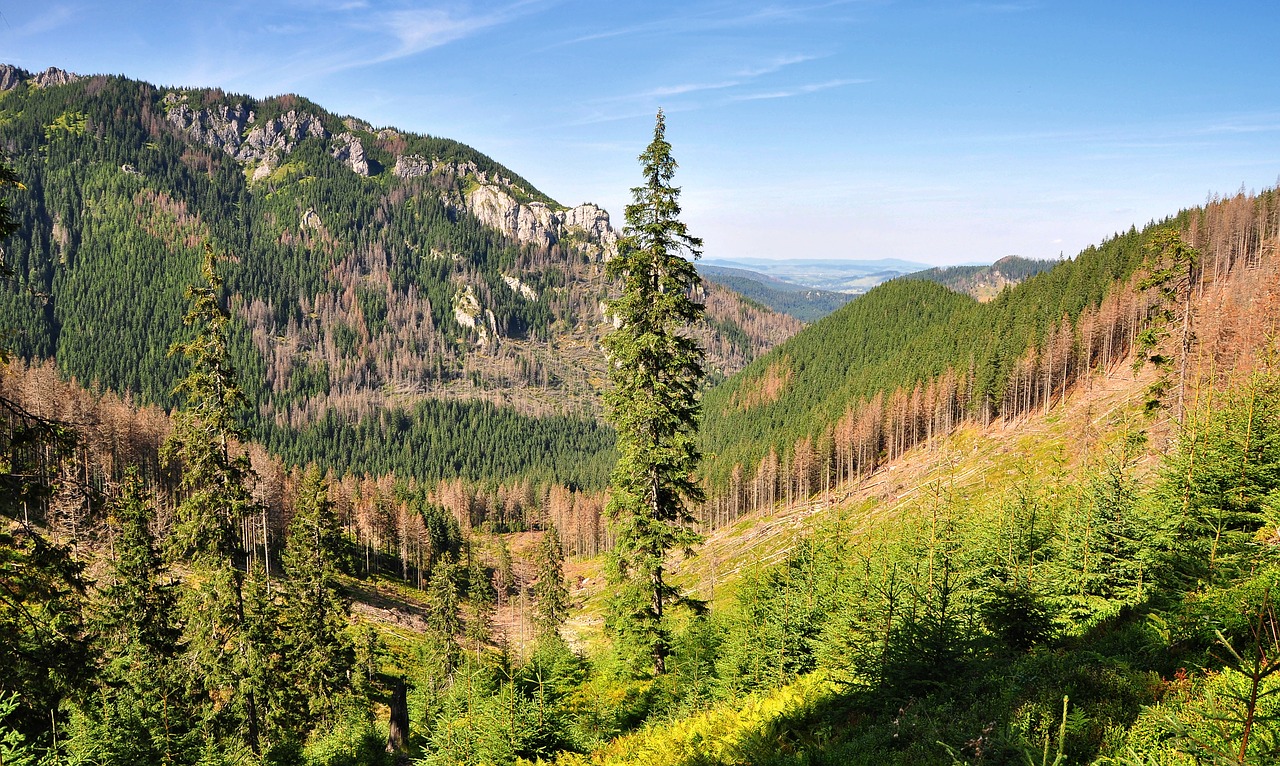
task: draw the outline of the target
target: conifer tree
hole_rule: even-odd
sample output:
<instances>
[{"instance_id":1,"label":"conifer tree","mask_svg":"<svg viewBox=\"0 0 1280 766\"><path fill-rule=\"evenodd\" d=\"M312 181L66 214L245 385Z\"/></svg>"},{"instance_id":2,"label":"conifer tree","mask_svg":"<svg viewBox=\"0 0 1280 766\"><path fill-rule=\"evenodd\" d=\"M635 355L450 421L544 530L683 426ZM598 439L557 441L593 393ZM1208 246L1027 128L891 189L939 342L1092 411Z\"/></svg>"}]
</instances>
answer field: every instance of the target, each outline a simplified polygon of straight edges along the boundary
<instances>
[{"instance_id":1,"label":"conifer tree","mask_svg":"<svg viewBox=\"0 0 1280 766\"><path fill-rule=\"evenodd\" d=\"M338 578L338 564L343 554L342 536L325 481L319 469L313 466L307 470L298 492L294 515L290 522L283 559L286 597L281 616L290 674L294 676L293 691L299 695L310 720L325 720L332 714L337 696L348 686L348 676L354 664L354 649L344 632L349 620L349 603L342 594Z\"/></svg>"},{"instance_id":2,"label":"conifer tree","mask_svg":"<svg viewBox=\"0 0 1280 766\"><path fill-rule=\"evenodd\" d=\"M466 626L467 640L475 650L478 660L484 645L491 639L496 600L497 596L489 573L483 562L474 539L467 542L468 562L468 587L467 594L472 606L472 615Z\"/></svg>"},{"instance_id":3,"label":"conifer tree","mask_svg":"<svg viewBox=\"0 0 1280 766\"><path fill-rule=\"evenodd\" d=\"M568 615L568 590L565 584L563 570L564 557L559 536L555 527L551 525L538 545L536 556L537 578L533 587L535 600L535 620L540 637L557 634L559 628L565 621Z\"/></svg>"},{"instance_id":4,"label":"conifer tree","mask_svg":"<svg viewBox=\"0 0 1280 766\"><path fill-rule=\"evenodd\" d=\"M428 585L428 627L439 643L443 652L446 666L451 670L457 665L459 654L456 638L463 628L459 614L459 603L460 597L458 583L459 577L458 564L450 551L439 559L433 568Z\"/></svg>"},{"instance_id":5,"label":"conifer tree","mask_svg":"<svg viewBox=\"0 0 1280 766\"><path fill-rule=\"evenodd\" d=\"M256 753L259 736L258 710L253 691L246 688L253 654L245 627L243 553L239 528L252 503L245 481L250 471L247 455L234 453L233 443L242 435L236 416L245 403L230 356L228 327L229 315L222 303L222 286L213 249L206 244L203 265L203 282L187 288L190 306L183 322L197 331L191 340L173 344L169 354L185 356L191 368L173 391L185 398L185 406L174 415L174 429L162 450L166 462L180 466L182 495L173 536L176 554L189 556L194 576L184 603L186 663L193 689L219 701L203 720L206 747L216 748L218 742L233 734Z\"/></svg>"},{"instance_id":6,"label":"conifer tree","mask_svg":"<svg viewBox=\"0 0 1280 766\"><path fill-rule=\"evenodd\" d=\"M106 764L181 763L194 761L190 722L196 710L174 671L179 651L180 626L177 621L177 598L173 583L161 582L164 565L149 526L154 512L146 498L136 468L130 467L110 511L114 555L107 581L97 593L94 627L102 658L93 690L77 702L69 727L68 750L81 757L92 756L95 762Z\"/></svg>"},{"instance_id":7,"label":"conifer tree","mask_svg":"<svg viewBox=\"0 0 1280 766\"><path fill-rule=\"evenodd\" d=\"M677 166L665 137L665 116L659 110L652 141L639 158L645 183L632 189L633 203L626 207L626 223L616 256L607 264L609 277L621 280L621 294L608 307L619 327L604 339L611 385L605 396L609 417L617 432L617 463L611 479L612 493L607 510L616 538L614 571L628 586L614 609L613 628L651 658L654 673L663 674L671 642L665 613L671 604L682 601L678 590L665 579L665 558L673 548L689 548L701 538L688 526L692 521L687 504L702 501L702 493L692 474L701 457L695 440L700 406L697 393L703 374L703 351L686 330L703 315L703 307L692 298L701 281L691 259L700 256L701 240L690 235L680 219L679 188L671 184Z\"/></svg>"}]
</instances>

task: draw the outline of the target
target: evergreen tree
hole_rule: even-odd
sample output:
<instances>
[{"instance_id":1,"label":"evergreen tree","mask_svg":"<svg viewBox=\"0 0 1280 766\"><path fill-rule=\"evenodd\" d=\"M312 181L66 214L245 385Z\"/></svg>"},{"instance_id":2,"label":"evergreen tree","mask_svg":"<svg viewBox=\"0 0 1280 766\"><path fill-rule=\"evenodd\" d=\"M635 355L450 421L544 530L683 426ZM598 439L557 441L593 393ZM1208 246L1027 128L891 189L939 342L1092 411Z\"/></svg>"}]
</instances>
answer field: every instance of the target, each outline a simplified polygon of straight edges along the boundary
<instances>
[{"instance_id":1,"label":"evergreen tree","mask_svg":"<svg viewBox=\"0 0 1280 766\"><path fill-rule=\"evenodd\" d=\"M94 627L102 658L93 690L77 703L69 728L68 749L75 757L105 764L188 763L194 760L190 721L196 710L175 673L181 630L177 622L177 598L173 583L160 582L164 567L150 525L154 513L135 468L129 468L119 495L110 508L114 557L107 582L97 593Z\"/></svg>"},{"instance_id":2,"label":"evergreen tree","mask_svg":"<svg viewBox=\"0 0 1280 766\"><path fill-rule=\"evenodd\" d=\"M206 748L216 749L224 738L233 734L256 753L259 739L258 709L253 691L246 684L253 654L245 628L243 553L240 536L241 524L252 503L245 483L250 471L247 455L233 453L233 444L241 435L236 415L245 403L230 356L228 330L229 315L222 303L222 285L212 248L206 244L202 282L187 289L190 306L183 323L197 331L194 339L173 344L169 354L185 356L191 369L173 392L185 397L186 404L174 417L174 429L163 449L165 460L182 468L180 488L184 496L179 506L174 534L175 552L190 557L193 575L184 603L186 663L194 692L206 694L217 703L206 709L203 723Z\"/></svg>"},{"instance_id":3,"label":"evergreen tree","mask_svg":"<svg viewBox=\"0 0 1280 766\"><path fill-rule=\"evenodd\" d=\"M298 491L294 515L290 522L283 559L286 597L281 616L288 672L293 678L293 693L299 696L298 702L305 710L305 719L312 722L329 720L334 711L336 699L349 684L348 677L354 662L354 649L344 632L349 620L349 602L342 594L338 577L338 563L342 558L343 540L326 483L318 468L310 467Z\"/></svg>"},{"instance_id":4,"label":"evergreen tree","mask_svg":"<svg viewBox=\"0 0 1280 766\"><path fill-rule=\"evenodd\" d=\"M535 600L535 621L540 637L558 634L559 627L567 620L569 604L569 593L564 581L563 567L564 557L559 536L555 526L550 526L537 547L536 558L537 577L533 588Z\"/></svg>"},{"instance_id":5,"label":"evergreen tree","mask_svg":"<svg viewBox=\"0 0 1280 766\"><path fill-rule=\"evenodd\" d=\"M692 521L687 504L702 501L702 493L692 474L701 457L695 439L700 408L697 393L703 374L703 352L696 340L686 334L688 327L702 316L703 307L692 298L701 281L691 259L700 256L701 239L691 236L680 219L679 189L671 184L677 166L666 140L663 112L658 112L652 142L640 156L645 184L632 188L633 203L626 207L626 221L617 256L608 263L608 275L622 282L621 295L608 306L619 327L603 340L609 364L611 386L606 396L609 418L617 432L617 463L611 478L612 494L607 510L617 539L613 562L618 578L629 584L615 610L613 627L651 658L654 672L663 674L671 642L665 614L668 606L683 599L665 577L666 556L674 548L689 548L701 538L687 526Z\"/></svg>"},{"instance_id":6,"label":"evergreen tree","mask_svg":"<svg viewBox=\"0 0 1280 766\"><path fill-rule=\"evenodd\" d=\"M456 667L459 656L458 646L455 639L462 630L462 626L459 610L458 565L452 553L447 553L434 565L428 585L428 627L438 641L443 652L446 667L451 670Z\"/></svg>"},{"instance_id":7,"label":"evergreen tree","mask_svg":"<svg viewBox=\"0 0 1280 766\"><path fill-rule=\"evenodd\" d=\"M496 601L496 594L492 580L472 539L467 543L468 561L468 589L467 594L472 606L472 615L466 626L467 639L474 648L478 662L483 647L491 638L492 627Z\"/></svg>"}]
</instances>

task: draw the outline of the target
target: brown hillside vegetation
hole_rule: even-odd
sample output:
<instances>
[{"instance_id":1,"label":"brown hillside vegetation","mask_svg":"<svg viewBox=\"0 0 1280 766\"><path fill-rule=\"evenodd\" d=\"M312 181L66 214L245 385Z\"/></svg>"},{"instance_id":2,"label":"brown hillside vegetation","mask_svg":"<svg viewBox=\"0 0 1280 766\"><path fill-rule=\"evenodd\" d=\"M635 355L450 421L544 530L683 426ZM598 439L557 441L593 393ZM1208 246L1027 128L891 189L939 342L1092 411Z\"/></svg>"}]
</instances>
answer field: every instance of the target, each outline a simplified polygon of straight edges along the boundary
<instances>
[{"instance_id":1,"label":"brown hillside vegetation","mask_svg":"<svg viewBox=\"0 0 1280 766\"><path fill-rule=\"evenodd\" d=\"M950 369L937 378L894 390L848 407L840 418L798 439L785 452L771 451L755 466L734 466L728 486L707 502L701 521L710 531L733 523L747 511L803 501L814 493L873 475L884 462L892 462L920 444L929 444L974 420L986 428L995 417L1011 421L1035 412L1047 413L1080 385L1090 386L1098 370L1112 370L1132 354L1144 331L1171 333L1186 344L1184 349L1162 347L1156 356L1177 364L1158 396L1183 397L1193 374L1214 374L1243 349L1256 349L1275 327L1280 205L1275 192L1212 199L1204 208L1190 212L1182 239L1201 253L1191 284L1180 291L1182 305L1170 306L1150 279L1155 262L1125 282L1114 284L1099 305L1087 307L1075 322L1063 316L1018 360L1004 388L1004 401L990 402L975 415L968 408L973 370ZM765 401L764 391L778 391L785 375L771 366L756 387L733 400L738 408Z\"/></svg>"}]
</instances>

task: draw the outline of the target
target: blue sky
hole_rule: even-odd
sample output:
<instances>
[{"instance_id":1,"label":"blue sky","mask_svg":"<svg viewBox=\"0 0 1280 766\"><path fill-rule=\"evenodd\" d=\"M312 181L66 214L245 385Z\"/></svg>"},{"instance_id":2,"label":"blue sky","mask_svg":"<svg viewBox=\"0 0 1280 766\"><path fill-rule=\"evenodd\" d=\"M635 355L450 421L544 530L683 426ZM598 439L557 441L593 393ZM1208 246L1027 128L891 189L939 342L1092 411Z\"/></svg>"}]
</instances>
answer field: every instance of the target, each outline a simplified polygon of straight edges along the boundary
<instances>
[{"instance_id":1,"label":"blue sky","mask_svg":"<svg viewBox=\"0 0 1280 766\"><path fill-rule=\"evenodd\" d=\"M620 219L659 105L664 108L684 190L685 220L712 257L900 258L935 263L989 261L1008 254L1043 257L1069 256L1115 232L1202 202L1208 194L1274 186L1280 173L1280 4L1265 2L923 2L784 0L646 2L366 0L143 1L0 0L0 60L34 70L56 66L83 73L120 73L164 85L215 86L260 97L295 91L334 111L384 125L461 140L496 158L563 203L595 201Z\"/></svg>"}]
</instances>

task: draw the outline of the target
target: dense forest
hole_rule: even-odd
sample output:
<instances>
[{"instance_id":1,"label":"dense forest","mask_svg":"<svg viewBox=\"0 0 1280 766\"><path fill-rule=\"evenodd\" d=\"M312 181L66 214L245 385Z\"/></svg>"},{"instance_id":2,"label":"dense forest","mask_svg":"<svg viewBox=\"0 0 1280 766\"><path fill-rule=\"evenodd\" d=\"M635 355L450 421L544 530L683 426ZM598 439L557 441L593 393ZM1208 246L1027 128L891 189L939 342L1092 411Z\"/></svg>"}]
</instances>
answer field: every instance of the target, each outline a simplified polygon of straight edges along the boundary
<instances>
[{"instance_id":1,"label":"dense forest","mask_svg":"<svg viewBox=\"0 0 1280 766\"><path fill-rule=\"evenodd\" d=\"M203 242L230 256L224 265L233 358L252 406L247 424L255 436L296 461L317 460L340 471L400 471L426 482L452 473L439 454L404 457L390 439L367 439L369 432L391 437L404 419L449 419L432 427L443 449L460 450L458 475L477 481L528 475L600 489L611 436L597 424L604 369L595 345L609 325L603 313L609 295L602 265L616 237L605 213L590 204L566 209L484 154L450 140L373 127L294 96L258 100L214 90L167 89L120 77L34 76L5 65L9 89L0 94L0 143L25 188L10 201L18 228L5 247L15 278L0 290L0 324L13 330L12 352L26 360L56 359L62 375L171 409L181 362L166 351L182 330L182 291L197 275ZM709 318L697 331L720 378L800 329L799 323L710 285L705 296ZM550 446L550 452L492 455L492 444L517 432ZM338 432L364 441L357 464L321 436ZM474 446L455 435L485 429Z\"/></svg>"},{"instance_id":2,"label":"dense forest","mask_svg":"<svg viewBox=\"0 0 1280 766\"><path fill-rule=\"evenodd\" d=\"M1017 284L1036 274L1050 269L1057 265L1057 261L1028 259L1017 256L1007 256L988 266L954 266L933 268L911 274L911 278L935 281L956 291L969 294L981 301L990 300L1006 287Z\"/></svg>"}]
</instances>

